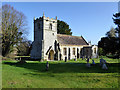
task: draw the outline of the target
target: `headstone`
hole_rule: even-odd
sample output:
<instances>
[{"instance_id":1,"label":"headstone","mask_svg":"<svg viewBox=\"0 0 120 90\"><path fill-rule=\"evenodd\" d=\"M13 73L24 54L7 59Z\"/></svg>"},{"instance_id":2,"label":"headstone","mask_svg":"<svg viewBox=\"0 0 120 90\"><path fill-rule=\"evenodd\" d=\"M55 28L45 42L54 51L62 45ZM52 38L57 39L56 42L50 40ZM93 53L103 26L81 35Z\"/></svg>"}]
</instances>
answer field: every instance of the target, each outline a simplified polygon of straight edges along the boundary
<instances>
[{"instance_id":1,"label":"headstone","mask_svg":"<svg viewBox=\"0 0 120 90\"><path fill-rule=\"evenodd\" d=\"M93 61L92 59L92 64L95 65L94 59Z\"/></svg>"},{"instance_id":2,"label":"headstone","mask_svg":"<svg viewBox=\"0 0 120 90\"><path fill-rule=\"evenodd\" d=\"M46 71L48 71L49 67L49 63L47 61L46 66Z\"/></svg>"},{"instance_id":3,"label":"headstone","mask_svg":"<svg viewBox=\"0 0 120 90\"><path fill-rule=\"evenodd\" d=\"M87 63L89 63L89 58L87 58Z\"/></svg>"},{"instance_id":4,"label":"headstone","mask_svg":"<svg viewBox=\"0 0 120 90\"><path fill-rule=\"evenodd\" d=\"M107 62L102 58L100 60L100 66L101 66Z\"/></svg>"},{"instance_id":5,"label":"headstone","mask_svg":"<svg viewBox=\"0 0 120 90\"><path fill-rule=\"evenodd\" d=\"M75 55L74 61L78 61L77 60Z\"/></svg>"},{"instance_id":6,"label":"headstone","mask_svg":"<svg viewBox=\"0 0 120 90\"><path fill-rule=\"evenodd\" d=\"M86 67L90 67L90 64L89 61L86 65Z\"/></svg>"},{"instance_id":7,"label":"headstone","mask_svg":"<svg viewBox=\"0 0 120 90\"><path fill-rule=\"evenodd\" d=\"M104 63L102 67L102 69L108 70L106 69L108 69L105 63Z\"/></svg>"},{"instance_id":8,"label":"headstone","mask_svg":"<svg viewBox=\"0 0 120 90\"><path fill-rule=\"evenodd\" d=\"M21 58L20 56L20 60L21 62Z\"/></svg>"},{"instance_id":9,"label":"headstone","mask_svg":"<svg viewBox=\"0 0 120 90\"><path fill-rule=\"evenodd\" d=\"M76 58L74 58L74 61L76 61Z\"/></svg>"},{"instance_id":10,"label":"headstone","mask_svg":"<svg viewBox=\"0 0 120 90\"><path fill-rule=\"evenodd\" d=\"M67 57L65 57L65 62L67 62Z\"/></svg>"}]
</instances>

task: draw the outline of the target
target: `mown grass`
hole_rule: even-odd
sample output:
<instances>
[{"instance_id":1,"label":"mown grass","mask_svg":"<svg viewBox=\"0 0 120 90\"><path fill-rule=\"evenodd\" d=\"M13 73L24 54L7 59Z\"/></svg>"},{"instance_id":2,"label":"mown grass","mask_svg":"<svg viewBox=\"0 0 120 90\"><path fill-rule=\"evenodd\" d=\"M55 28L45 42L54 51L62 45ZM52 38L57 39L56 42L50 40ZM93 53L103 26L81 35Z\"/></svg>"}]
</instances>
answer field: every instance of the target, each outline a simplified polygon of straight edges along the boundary
<instances>
[{"instance_id":1,"label":"mown grass","mask_svg":"<svg viewBox=\"0 0 120 90\"><path fill-rule=\"evenodd\" d=\"M45 71L45 69L46 61L42 62L36 61L27 61L27 63L23 64L19 64L15 63L18 61L11 60L3 61L2 68L2 87L5 88L118 88L118 81L119 73L118 75L119 67L118 69L119 64L119 60L115 59L113 59L105 58L105 60L110 64L107 64L108 68L108 70L102 70L100 66L99 65L99 59L94 59L96 64L95 66L90 66L92 67L88 68L85 66L86 62L85 60L80 60L82 59L76 60L78 61L71 60L67 62L61 61L49 61L50 66L49 71ZM90 60L90 63L92 63L92 60Z\"/></svg>"}]
</instances>

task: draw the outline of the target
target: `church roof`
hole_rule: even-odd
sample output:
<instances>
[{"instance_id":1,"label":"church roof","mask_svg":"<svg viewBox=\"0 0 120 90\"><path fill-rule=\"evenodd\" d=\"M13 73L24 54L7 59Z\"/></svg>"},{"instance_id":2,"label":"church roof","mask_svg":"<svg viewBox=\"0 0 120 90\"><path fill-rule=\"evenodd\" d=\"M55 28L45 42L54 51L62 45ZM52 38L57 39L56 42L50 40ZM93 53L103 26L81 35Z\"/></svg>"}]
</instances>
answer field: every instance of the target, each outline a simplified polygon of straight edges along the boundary
<instances>
[{"instance_id":1,"label":"church roof","mask_svg":"<svg viewBox=\"0 0 120 90\"><path fill-rule=\"evenodd\" d=\"M88 44L85 39L81 36L74 36L61 34L57 34L57 38L58 42L62 45L88 45Z\"/></svg>"}]
</instances>

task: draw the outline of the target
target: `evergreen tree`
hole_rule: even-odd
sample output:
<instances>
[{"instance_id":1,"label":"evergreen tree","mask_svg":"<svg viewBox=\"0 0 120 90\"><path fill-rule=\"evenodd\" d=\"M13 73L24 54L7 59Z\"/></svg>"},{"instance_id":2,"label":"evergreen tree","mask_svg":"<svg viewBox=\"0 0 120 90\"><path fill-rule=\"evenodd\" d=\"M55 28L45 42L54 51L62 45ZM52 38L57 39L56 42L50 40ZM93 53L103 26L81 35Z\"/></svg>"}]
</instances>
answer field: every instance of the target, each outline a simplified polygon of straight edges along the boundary
<instances>
[{"instance_id":1,"label":"evergreen tree","mask_svg":"<svg viewBox=\"0 0 120 90\"><path fill-rule=\"evenodd\" d=\"M106 34L107 37L116 37L117 35L116 36L116 31L112 26L110 30L110 32L109 30Z\"/></svg>"},{"instance_id":2,"label":"evergreen tree","mask_svg":"<svg viewBox=\"0 0 120 90\"><path fill-rule=\"evenodd\" d=\"M72 35L71 29L70 29L68 24L67 23L63 21L57 20L57 33L59 34L63 34Z\"/></svg>"},{"instance_id":3,"label":"evergreen tree","mask_svg":"<svg viewBox=\"0 0 120 90\"><path fill-rule=\"evenodd\" d=\"M118 36L120 40L120 12L113 15L114 16L113 20L114 22L117 26L116 31L117 29Z\"/></svg>"},{"instance_id":4,"label":"evergreen tree","mask_svg":"<svg viewBox=\"0 0 120 90\"><path fill-rule=\"evenodd\" d=\"M116 30L118 34L117 41L117 47L118 45L117 49L118 47L117 51L119 58L120 56L120 50L119 45L120 47L120 12L117 13L112 16L114 16L113 20L114 22L117 26Z\"/></svg>"}]
</instances>

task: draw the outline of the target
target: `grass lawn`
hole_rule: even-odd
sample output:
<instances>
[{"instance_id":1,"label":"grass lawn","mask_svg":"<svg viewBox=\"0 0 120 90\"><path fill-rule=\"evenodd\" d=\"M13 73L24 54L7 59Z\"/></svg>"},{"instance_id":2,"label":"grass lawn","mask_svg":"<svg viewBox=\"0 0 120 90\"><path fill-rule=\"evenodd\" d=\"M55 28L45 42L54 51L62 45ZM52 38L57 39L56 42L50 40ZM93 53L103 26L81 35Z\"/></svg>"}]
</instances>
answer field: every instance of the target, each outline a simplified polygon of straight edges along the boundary
<instances>
[{"instance_id":1,"label":"grass lawn","mask_svg":"<svg viewBox=\"0 0 120 90\"><path fill-rule=\"evenodd\" d=\"M45 69L46 61L42 62L36 61L27 61L27 63L25 64L19 64L15 63L18 61L10 60L6 60L2 61L2 87L5 88L118 88L118 77L120 76L118 73L118 64L119 64L117 59L113 59L105 58L106 61L110 63L108 65L107 63L108 69L109 70L102 70L100 66L99 65L99 59L95 59L96 66L92 66L89 68L88 68L85 66L86 62L85 60L78 59L80 60L76 61L71 60L67 62L61 61L49 61L50 66L49 71L45 71ZM92 60L90 60L90 63L92 63Z\"/></svg>"}]
</instances>

